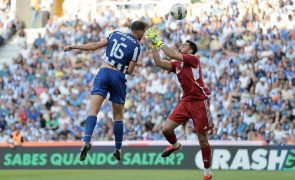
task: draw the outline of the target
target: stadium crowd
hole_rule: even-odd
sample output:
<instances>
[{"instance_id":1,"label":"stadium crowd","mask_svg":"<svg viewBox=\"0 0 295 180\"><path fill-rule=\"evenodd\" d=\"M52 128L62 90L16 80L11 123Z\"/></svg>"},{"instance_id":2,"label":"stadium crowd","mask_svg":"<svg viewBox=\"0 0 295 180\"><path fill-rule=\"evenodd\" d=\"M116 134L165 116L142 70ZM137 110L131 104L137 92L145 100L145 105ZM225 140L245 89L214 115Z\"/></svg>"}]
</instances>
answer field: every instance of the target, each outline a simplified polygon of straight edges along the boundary
<instances>
[{"instance_id":1,"label":"stadium crowd","mask_svg":"<svg viewBox=\"0 0 295 180\"><path fill-rule=\"evenodd\" d=\"M15 15L11 9L10 2L9 0L0 0L0 47L19 30L23 28L23 23L19 22Z\"/></svg>"},{"instance_id":2,"label":"stadium crowd","mask_svg":"<svg viewBox=\"0 0 295 180\"><path fill-rule=\"evenodd\" d=\"M294 46L295 30L294 11L292 1L243 0L239 1L206 1L206 3L197 3L190 6L188 17L182 21L175 21L168 16L162 17L153 16L148 19L149 23L157 26L166 43L176 48L187 39L192 39L198 43L204 79L212 93L211 98L211 111L215 124L215 128L210 135L210 140L263 140L270 144L295 144L295 53ZM109 13L98 11L97 19L91 19L85 22L78 18L71 20L64 18L52 18L47 22L45 36L39 35L32 47L24 44L17 58L13 60L13 64L4 64L0 73L0 142L9 141L13 132L20 131L24 141L43 141L56 140L79 141L82 136L83 128L88 112L92 81L102 61L103 50L96 52L82 52L76 51L64 53L62 48L66 44L83 43L97 41L116 29L126 31L132 19L124 18L124 13L109 11ZM125 122L124 138L128 140L164 140L161 131L161 125L181 97L181 91L174 75L155 67L151 55L151 51L144 39L140 59L133 75L127 77L127 96L125 106ZM113 140L111 104L107 99L103 105L99 114L93 140ZM177 129L177 136L183 140L197 140L191 121ZM141 18L147 20L146 15Z\"/></svg>"}]
</instances>

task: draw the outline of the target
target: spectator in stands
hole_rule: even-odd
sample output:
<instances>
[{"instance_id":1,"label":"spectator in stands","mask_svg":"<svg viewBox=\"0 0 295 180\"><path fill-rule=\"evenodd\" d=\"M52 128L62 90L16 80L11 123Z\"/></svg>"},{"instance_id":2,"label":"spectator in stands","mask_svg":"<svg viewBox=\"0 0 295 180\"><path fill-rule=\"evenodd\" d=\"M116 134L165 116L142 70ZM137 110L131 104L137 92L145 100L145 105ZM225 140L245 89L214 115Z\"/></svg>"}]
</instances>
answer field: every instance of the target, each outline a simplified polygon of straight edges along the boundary
<instances>
[{"instance_id":1,"label":"spectator in stands","mask_svg":"<svg viewBox=\"0 0 295 180\"><path fill-rule=\"evenodd\" d=\"M0 132L4 132L7 127L7 123L5 119L5 116L1 114L0 115Z\"/></svg>"},{"instance_id":2,"label":"spectator in stands","mask_svg":"<svg viewBox=\"0 0 295 180\"><path fill-rule=\"evenodd\" d=\"M13 145L16 146L20 146L24 141L24 140L19 128L15 128L13 132L12 133Z\"/></svg>"},{"instance_id":3,"label":"spectator in stands","mask_svg":"<svg viewBox=\"0 0 295 180\"><path fill-rule=\"evenodd\" d=\"M40 15L41 5L41 1L39 0L31 0L31 4L32 18L32 26L33 28L37 27L37 22Z\"/></svg>"},{"instance_id":4,"label":"spectator in stands","mask_svg":"<svg viewBox=\"0 0 295 180\"><path fill-rule=\"evenodd\" d=\"M289 3L272 1L243 0L230 4L223 1L209 1L192 4L192 9L198 7L199 11L191 11L184 21L175 21L168 16L162 17L156 24L165 38L165 43L170 44L184 40L190 36L199 46L199 54L203 69L204 79L210 87L212 93L211 100L211 106L212 114L216 128L210 135L210 139L219 140L264 140L273 144L294 143L295 101L294 91L295 85L294 43L295 33L292 12L287 7ZM73 19L52 17L47 23L45 34L37 36L32 47L28 44L23 43L20 54L11 65L4 64L0 70L0 113L4 114L7 124L3 135L11 134L11 130L14 125L20 126L28 136L24 140L79 140L83 127L86 115L89 110L89 98L88 91L91 87L93 77L102 61L100 52L80 52L76 51L64 53L61 48L64 44L85 43L99 40L115 29L125 30L128 23L116 23L131 21L123 11L118 10L111 17L98 10L97 19L84 21L77 16ZM126 100L125 125L125 138L135 140L148 140L161 139L161 122L175 106L175 99L179 99L180 95L178 86L174 80L173 75L160 70L152 64L150 48L143 42L141 59L138 63L139 67L134 71L135 77L128 77L127 89L128 93ZM101 109L93 139L98 140L112 140L110 104L106 100ZM195 139L188 122L183 128L177 131L177 136L183 139ZM3 29L12 21L0 19ZM277 13L272 13L272 9L277 9ZM66 135L58 135L61 132L66 132ZM216 11L216 7L220 7L220 11Z\"/></svg>"}]
</instances>

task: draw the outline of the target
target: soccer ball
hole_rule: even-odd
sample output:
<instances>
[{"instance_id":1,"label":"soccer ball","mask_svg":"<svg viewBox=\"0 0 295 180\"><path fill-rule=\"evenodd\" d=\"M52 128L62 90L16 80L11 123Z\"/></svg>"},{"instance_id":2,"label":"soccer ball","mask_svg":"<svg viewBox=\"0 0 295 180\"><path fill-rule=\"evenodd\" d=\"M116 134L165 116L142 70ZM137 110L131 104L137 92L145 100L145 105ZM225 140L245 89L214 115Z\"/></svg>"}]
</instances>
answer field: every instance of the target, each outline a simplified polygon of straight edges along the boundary
<instances>
[{"instance_id":1,"label":"soccer ball","mask_svg":"<svg viewBox=\"0 0 295 180\"><path fill-rule=\"evenodd\" d=\"M170 12L171 16L175 19L177 20L181 20L185 18L187 14L187 10L183 4L181 4L177 3L179 4L175 4L171 7Z\"/></svg>"}]
</instances>

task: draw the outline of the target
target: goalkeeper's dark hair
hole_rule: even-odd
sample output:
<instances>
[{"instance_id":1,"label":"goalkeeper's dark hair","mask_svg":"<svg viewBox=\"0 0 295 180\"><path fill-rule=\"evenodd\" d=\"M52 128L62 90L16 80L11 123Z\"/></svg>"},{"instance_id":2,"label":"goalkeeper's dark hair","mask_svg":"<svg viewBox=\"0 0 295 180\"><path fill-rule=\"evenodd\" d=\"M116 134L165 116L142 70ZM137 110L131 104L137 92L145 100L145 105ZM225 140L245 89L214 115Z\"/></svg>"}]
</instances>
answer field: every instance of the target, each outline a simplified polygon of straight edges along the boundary
<instances>
[{"instance_id":1,"label":"goalkeeper's dark hair","mask_svg":"<svg viewBox=\"0 0 295 180\"><path fill-rule=\"evenodd\" d=\"M196 44L197 43L192 42L194 41L186 40L186 44L187 42L192 50L192 54L196 54L198 50L198 48Z\"/></svg>"},{"instance_id":2,"label":"goalkeeper's dark hair","mask_svg":"<svg viewBox=\"0 0 295 180\"><path fill-rule=\"evenodd\" d=\"M146 29L147 25L148 24L142 21L134 21L131 25L130 27L131 31L144 31Z\"/></svg>"}]
</instances>

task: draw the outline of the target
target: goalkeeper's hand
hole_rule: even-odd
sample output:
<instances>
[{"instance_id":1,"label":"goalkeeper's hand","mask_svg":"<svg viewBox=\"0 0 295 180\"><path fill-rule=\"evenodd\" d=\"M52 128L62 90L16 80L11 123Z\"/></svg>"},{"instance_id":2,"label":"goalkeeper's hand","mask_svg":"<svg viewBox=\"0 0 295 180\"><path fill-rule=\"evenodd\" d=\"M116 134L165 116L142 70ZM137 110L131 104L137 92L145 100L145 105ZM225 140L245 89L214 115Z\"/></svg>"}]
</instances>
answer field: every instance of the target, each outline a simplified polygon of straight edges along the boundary
<instances>
[{"instance_id":1,"label":"goalkeeper's hand","mask_svg":"<svg viewBox=\"0 0 295 180\"><path fill-rule=\"evenodd\" d=\"M152 47L155 48L160 47L163 43L163 41L159 38L159 34L157 32L155 27L151 27L150 29L149 27L145 34L145 38L149 39L152 43Z\"/></svg>"}]
</instances>

